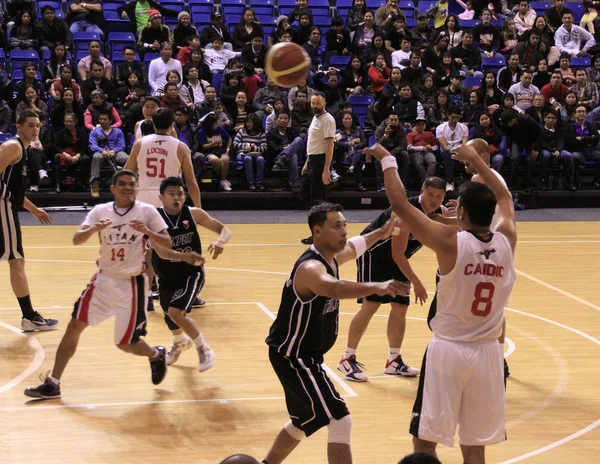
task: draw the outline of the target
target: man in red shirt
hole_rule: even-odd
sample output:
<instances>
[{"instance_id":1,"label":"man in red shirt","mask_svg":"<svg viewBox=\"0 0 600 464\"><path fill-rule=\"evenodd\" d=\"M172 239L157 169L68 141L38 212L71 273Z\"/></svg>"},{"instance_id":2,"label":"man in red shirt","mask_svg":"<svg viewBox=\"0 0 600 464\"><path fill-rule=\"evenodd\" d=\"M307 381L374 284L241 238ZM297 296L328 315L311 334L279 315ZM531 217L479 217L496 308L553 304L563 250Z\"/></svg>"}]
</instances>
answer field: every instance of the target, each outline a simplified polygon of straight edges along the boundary
<instances>
[{"instance_id":1,"label":"man in red shirt","mask_svg":"<svg viewBox=\"0 0 600 464\"><path fill-rule=\"evenodd\" d=\"M425 131L426 121L424 118L416 118L414 128L408 135L408 150L410 158L417 171L422 184L425 179L435 175L437 165L437 161L433 151L438 149L436 137L429 131Z\"/></svg>"},{"instance_id":2,"label":"man in red shirt","mask_svg":"<svg viewBox=\"0 0 600 464\"><path fill-rule=\"evenodd\" d=\"M564 104L565 97L569 90L569 88L562 83L562 74L558 71L554 71L551 76L550 83L545 85L540 89L540 93L545 97L545 101L549 103L556 108L560 108L560 106ZM560 104L557 107L556 103Z\"/></svg>"}]
</instances>

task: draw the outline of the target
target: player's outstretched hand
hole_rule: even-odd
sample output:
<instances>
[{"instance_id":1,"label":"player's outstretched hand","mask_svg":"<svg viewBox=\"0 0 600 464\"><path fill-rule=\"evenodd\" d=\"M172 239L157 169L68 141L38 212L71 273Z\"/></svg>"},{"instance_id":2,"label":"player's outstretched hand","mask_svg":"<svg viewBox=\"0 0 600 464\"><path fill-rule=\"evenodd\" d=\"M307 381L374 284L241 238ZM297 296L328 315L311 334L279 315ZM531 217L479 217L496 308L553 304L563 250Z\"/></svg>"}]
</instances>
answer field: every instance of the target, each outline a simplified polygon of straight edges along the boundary
<instances>
[{"instance_id":1,"label":"player's outstretched hand","mask_svg":"<svg viewBox=\"0 0 600 464\"><path fill-rule=\"evenodd\" d=\"M479 157L475 149L470 145L462 145L451 151L452 159L463 162L469 162Z\"/></svg>"},{"instance_id":2,"label":"player's outstretched hand","mask_svg":"<svg viewBox=\"0 0 600 464\"><path fill-rule=\"evenodd\" d=\"M422 305L427 301L428 296L427 291L423 284L420 282L416 282L415 284L414 282L415 304L419 302L421 306Z\"/></svg>"},{"instance_id":3,"label":"player's outstretched hand","mask_svg":"<svg viewBox=\"0 0 600 464\"><path fill-rule=\"evenodd\" d=\"M379 296L387 296L385 295L394 296L410 296L410 285L399 281L393 280L378 283L378 287L376 293Z\"/></svg>"},{"instance_id":4,"label":"player's outstretched hand","mask_svg":"<svg viewBox=\"0 0 600 464\"><path fill-rule=\"evenodd\" d=\"M148 236L149 230L144 223L144 222L137 220L133 220L129 222L129 226L133 228L135 230Z\"/></svg>"},{"instance_id":5,"label":"player's outstretched hand","mask_svg":"<svg viewBox=\"0 0 600 464\"><path fill-rule=\"evenodd\" d=\"M450 216L455 216L456 214L456 210L458 202L456 199L451 199L453 200L449 200L445 205L445 206L447 209Z\"/></svg>"},{"instance_id":6,"label":"player's outstretched hand","mask_svg":"<svg viewBox=\"0 0 600 464\"><path fill-rule=\"evenodd\" d=\"M373 158L379 161L388 156L392 156L390 152L381 145L377 143L369 147L364 149L363 152L366 156L366 161L371 162Z\"/></svg>"},{"instance_id":7,"label":"player's outstretched hand","mask_svg":"<svg viewBox=\"0 0 600 464\"><path fill-rule=\"evenodd\" d=\"M52 223L52 217L45 211L43 209L37 208L32 213L33 216L40 221L40 223L47 225Z\"/></svg>"},{"instance_id":8,"label":"player's outstretched hand","mask_svg":"<svg viewBox=\"0 0 600 464\"><path fill-rule=\"evenodd\" d=\"M195 266L199 266L204 265L205 261L204 257L200 254L192 251L193 252L187 252L183 254L183 261L184 261L191 265Z\"/></svg>"},{"instance_id":9,"label":"player's outstretched hand","mask_svg":"<svg viewBox=\"0 0 600 464\"><path fill-rule=\"evenodd\" d=\"M381 240L384 240L388 238L393 234L398 235L401 224L401 220L396 217L392 217L392 219L388 220L380 229L381 236Z\"/></svg>"},{"instance_id":10,"label":"player's outstretched hand","mask_svg":"<svg viewBox=\"0 0 600 464\"><path fill-rule=\"evenodd\" d=\"M109 219L105 218L100 220L94 225L94 228L98 231L100 231L104 229L112 224L112 221Z\"/></svg>"},{"instance_id":11,"label":"player's outstretched hand","mask_svg":"<svg viewBox=\"0 0 600 464\"><path fill-rule=\"evenodd\" d=\"M211 244L208 248L208 252L213 254L213 258L211 259L217 259L218 256L223 253L224 249L224 245L218 241L216 242Z\"/></svg>"}]
</instances>

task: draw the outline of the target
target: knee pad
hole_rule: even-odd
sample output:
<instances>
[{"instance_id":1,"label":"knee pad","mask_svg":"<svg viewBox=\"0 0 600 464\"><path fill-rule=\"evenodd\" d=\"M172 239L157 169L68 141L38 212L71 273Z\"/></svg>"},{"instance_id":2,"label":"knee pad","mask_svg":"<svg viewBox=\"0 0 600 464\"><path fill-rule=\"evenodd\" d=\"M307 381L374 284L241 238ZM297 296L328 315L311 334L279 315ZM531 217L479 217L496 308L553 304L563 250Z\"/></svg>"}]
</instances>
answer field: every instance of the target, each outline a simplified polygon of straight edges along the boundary
<instances>
[{"instance_id":1,"label":"knee pad","mask_svg":"<svg viewBox=\"0 0 600 464\"><path fill-rule=\"evenodd\" d=\"M298 441L299 441L303 440L306 436L304 432L296 427L295 427L291 421L288 421L284 427L284 430L293 438Z\"/></svg>"},{"instance_id":2,"label":"knee pad","mask_svg":"<svg viewBox=\"0 0 600 464\"><path fill-rule=\"evenodd\" d=\"M332 418L328 426L329 430L328 443L348 444L349 446L351 440L352 420L351 415L348 415L339 420L333 419Z\"/></svg>"}]
</instances>

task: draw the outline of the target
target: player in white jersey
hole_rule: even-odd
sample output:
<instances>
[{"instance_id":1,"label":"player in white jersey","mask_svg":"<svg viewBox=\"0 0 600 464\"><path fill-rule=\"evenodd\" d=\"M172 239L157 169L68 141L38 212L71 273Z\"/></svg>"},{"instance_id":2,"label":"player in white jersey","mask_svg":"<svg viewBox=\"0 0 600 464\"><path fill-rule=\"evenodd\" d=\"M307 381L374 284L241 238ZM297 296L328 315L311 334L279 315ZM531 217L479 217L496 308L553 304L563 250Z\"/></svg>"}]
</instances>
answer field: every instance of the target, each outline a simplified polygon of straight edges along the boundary
<instances>
[{"instance_id":1,"label":"player in white jersey","mask_svg":"<svg viewBox=\"0 0 600 464\"><path fill-rule=\"evenodd\" d=\"M171 242L166 223L155 207L136 201L137 177L134 172L122 170L115 174L111 188L116 201L95 206L90 212L73 238L73 244L80 245L97 235L100 241L100 253L97 263L99 269L75 304L71 320L57 350L52 375L48 375L39 387L25 389L25 395L33 398L48 399L61 397L60 380L69 361L75 353L82 332L90 325L97 325L115 315L114 342L121 351L149 358L151 367L153 384L158 385L166 376L166 349L161 346L152 347L139 337L146 335L147 314L145 293L148 284L144 274L145 267L146 237L159 246L170 248Z\"/></svg>"},{"instance_id":2,"label":"player in white jersey","mask_svg":"<svg viewBox=\"0 0 600 464\"><path fill-rule=\"evenodd\" d=\"M471 164L486 184L471 182L461 186L456 212L460 232L455 228L433 221L409 204L406 193L397 172L397 163L391 154L378 144L364 151L379 160L384 171L386 194L393 210L410 229L416 238L436 253L439 266L439 276L437 311L430 324L434 334L425 354L410 429L413 436L414 451L435 455L438 442L452 447L457 424L459 428L459 440L465 464L481 464L485 463L485 446L505 441L505 393L502 362L504 349L496 342L502 330L503 312L515 281L514 254L517 239L514 208L510 192L478 155L472 146L467 145L457 148L452 158ZM496 233L489 230L497 204L500 218Z\"/></svg>"}]
</instances>

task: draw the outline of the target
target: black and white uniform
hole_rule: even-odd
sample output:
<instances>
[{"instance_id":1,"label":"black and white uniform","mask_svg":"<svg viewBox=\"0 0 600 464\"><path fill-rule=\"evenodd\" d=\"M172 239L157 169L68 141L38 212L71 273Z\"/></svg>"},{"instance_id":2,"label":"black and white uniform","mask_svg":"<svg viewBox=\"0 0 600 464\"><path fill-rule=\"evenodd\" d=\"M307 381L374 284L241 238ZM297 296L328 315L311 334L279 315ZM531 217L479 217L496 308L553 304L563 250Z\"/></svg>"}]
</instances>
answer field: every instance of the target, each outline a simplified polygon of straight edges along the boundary
<instances>
[{"instance_id":1,"label":"black and white uniform","mask_svg":"<svg viewBox=\"0 0 600 464\"><path fill-rule=\"evenodd\" d=\"M25 149L22 142L19 137L15 137L21 146L21 156L18 162L7 167L0 177L0 261L6 261L24 258L21 229L18 214L18 209L23 206L25 197L24 172L27 161Z\"/></svg>"},{"instance_id":2,"label":"black and white uniform","mask_svg":"<svg viewBox=\"0 0 600 464\"><path fill-rule=\"evenodd\" d=\"M324 354L332 348L338 336L339 300L316 295L309 300L303 301L295 291L295 276L301 266L310 261L317 261L323 264L331 276L338 278L338 263L334 260L333 265L325 260L313 246L304 252L296 262L292 271L285 284L277 317L271 327L266 342L269 346L269 359L284 389L288 412L293 425L309 436L324 426L328 425L331 419L339 420L349 414L346 404L321 366Z\"/></svg>"},{"instance_id":3,"label":"black and white uniform","mask_svg":"<svg viewBox=\"0 0 600 464\"><path fill-rule=\"evenodd\" d=\"M430 325L435 335L429 344L423 360L418 390L410 426L410 433L424 440L453 446L457 424L460 444L468 446L485 446L505 441L505 400L503 347L497 340L501 333L505 307L509 299L515 279L514 256L509 240L497 231L487 242L468 231L457 233L457 260L452 271L439 277L437 292L437 312L431 316Z\"/></svg>"},{"instance_id":4,"label":"black and white uniform","mask_svg":"<svg viewBox=\"0 0 600 464\"><path fill-rule=\"evenodd\" d=\"M392 255L392 237L388 237L387 239L378 241L369 248L362 256L357 259L357 282L382 282L393 279L403 282L410 283L406 276L404 275L395 262ZM396 303L409 306L410 302L410 296L396 296L394 297L388 296L371 295L364 298L368 301L384 303ZM393 209L389 208L362 231L360 235L365 235L378 229L391 219ZM409 237L407 246L404 254L408 260L418 251L422 248L422 244L411 233ZM408 198L409 203L424 213L421 203L421 196ZM438 214L442 214L442 209L438 208L432 215ZM363 300L362 298L357 300L360 304Z\"/></svg>"},{"instance_id":5,"label":"black and white uniform","mask_svg":"<svg viewBox=\"0 0 600 464\"><path fill-rule=\"evenodd\" d=\"M180 329L167 315L169 306L185 311L189 309L205 283L204 266L195 266L185 262L166 260L159 257L154 250L152 260L154 269L159 278L159 295L161 307L165 313L165 320L170 330ZM181 252L189 252L194 251L201 254L202 250L201 242L197 227L189 207L184 205L178 215L174 216L169 215L163 208L157 208L159 213L167 224L168 232L172 240L172 249Z\"/></svg>"}]
</instances>

